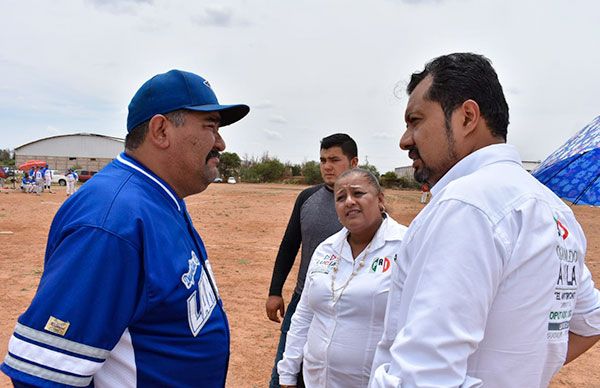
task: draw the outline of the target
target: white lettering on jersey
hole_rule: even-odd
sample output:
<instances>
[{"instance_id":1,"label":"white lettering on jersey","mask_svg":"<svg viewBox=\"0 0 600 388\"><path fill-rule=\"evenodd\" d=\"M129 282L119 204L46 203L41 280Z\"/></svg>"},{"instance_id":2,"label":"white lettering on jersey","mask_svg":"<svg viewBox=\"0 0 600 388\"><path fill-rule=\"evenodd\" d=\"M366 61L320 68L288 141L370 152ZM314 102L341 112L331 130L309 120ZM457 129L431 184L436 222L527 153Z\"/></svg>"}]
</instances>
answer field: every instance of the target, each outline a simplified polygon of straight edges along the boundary
<instances>
[{"instance_id":1,"label":"white lettering on jersey","mask_svg":"<svg viewBox=\"0 0 600 388\"><path fill-rule=\"evenodd\" d=\"M192 249L191 253L191 257L188 261L188 271L182 275L181 279L187 289L189 289L193 286L194 282L194 278L196 273L197 268L200 263L194 251Z\"/></svg>"},{"instance_id":2,"label":"white lettering on jersey","mask_svg":"<svg viewBox=\"0 0 600 388\"><path fill-rule=\"evenodd\" d=\"M188 315L188 320L191 331L194 337L198 334L210 316L217 303L217 299L213 292L209 281L206 272L202 270L198 284L198 291L194 291L191 296L187 299ZM199 290L199 298L197 296Z\"/></svg>"}]
</instances>

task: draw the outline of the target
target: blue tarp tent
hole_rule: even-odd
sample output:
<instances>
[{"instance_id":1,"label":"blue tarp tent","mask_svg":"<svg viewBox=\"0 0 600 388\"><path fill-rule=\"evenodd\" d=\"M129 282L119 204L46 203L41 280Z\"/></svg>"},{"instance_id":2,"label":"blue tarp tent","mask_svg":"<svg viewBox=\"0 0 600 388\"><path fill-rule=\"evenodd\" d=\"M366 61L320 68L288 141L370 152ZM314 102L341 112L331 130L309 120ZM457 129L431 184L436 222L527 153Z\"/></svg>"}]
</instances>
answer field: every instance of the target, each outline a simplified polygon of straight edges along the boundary
<instances>
[{"instance_id":1,"label":"blue tarp tent","mask_svg":"<svg viewBox=\"0 0 600 388\"><path fill-rule=\"evenodd\" d=\"M570 201L574 204L584 204L600 206L600 116L599 116L572 137L562 146L543 161L533 174L537 179L548 187L560 197Z\"/></svg>"}]
</instances>

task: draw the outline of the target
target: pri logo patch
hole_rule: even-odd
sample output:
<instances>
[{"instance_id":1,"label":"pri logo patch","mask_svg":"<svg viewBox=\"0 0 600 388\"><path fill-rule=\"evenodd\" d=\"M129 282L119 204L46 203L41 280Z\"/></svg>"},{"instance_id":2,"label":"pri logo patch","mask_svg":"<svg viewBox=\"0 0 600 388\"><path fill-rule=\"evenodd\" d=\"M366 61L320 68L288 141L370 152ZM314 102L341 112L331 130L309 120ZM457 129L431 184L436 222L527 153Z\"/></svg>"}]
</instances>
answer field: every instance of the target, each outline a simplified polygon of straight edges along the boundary
<instances>
[{"instance_id":1,"label":"pri logo patch","mask_svg":"<svg viewBox=\"0 0 600 388\"><path fill-rule=\"evenodd\" d=\"M564 241L568 237L569 233L568 229L560 222L557 216L554 216L554 221L555 219L558 234Z\"/></svg>"},{"instance_id":2,"label":"pri logo patch","mask_svg":"<svg viewBox=\"0 0 600 388\"><path fill-rule=\"evenodd\" d=\"M375 258L370 266L371 272L378 273L384 273L390 269L391 261L389 258L385 257L383 258Z\"/></svg>"}]
</instances>

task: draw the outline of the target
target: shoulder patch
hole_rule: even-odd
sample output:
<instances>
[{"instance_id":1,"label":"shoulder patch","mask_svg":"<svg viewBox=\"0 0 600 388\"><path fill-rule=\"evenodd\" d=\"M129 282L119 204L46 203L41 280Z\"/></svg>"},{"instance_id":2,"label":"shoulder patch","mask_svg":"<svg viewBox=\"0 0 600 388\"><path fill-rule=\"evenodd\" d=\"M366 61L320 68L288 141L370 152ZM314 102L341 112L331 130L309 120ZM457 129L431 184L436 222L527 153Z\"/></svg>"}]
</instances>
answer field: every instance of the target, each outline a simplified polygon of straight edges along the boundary
<instances>
[{"instance_id":1,"label":"shoulder patch","mask_svg":"<svg viewBox=\"0 0 600 388\"><path fill-rule=\"evenodd\" d=\"M70 325L70 323L61 320L52 316L50 316L44 328L45 330L61 336L65 335Z\"/></svg>"}]
</instances>

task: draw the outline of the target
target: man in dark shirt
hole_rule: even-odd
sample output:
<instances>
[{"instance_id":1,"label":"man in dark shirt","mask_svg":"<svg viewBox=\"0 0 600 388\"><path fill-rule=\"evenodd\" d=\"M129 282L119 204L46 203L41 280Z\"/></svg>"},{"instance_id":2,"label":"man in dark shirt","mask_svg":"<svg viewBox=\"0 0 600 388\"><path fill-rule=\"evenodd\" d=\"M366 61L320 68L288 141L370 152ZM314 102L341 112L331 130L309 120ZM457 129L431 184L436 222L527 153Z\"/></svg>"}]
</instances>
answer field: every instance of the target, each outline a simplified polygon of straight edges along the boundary
<instances>
[{"instance_id":1,"label":"man in dark shirt","mask_svg":"<svg viewBox=\"0 0 600 388\"><path fill-rule=\"evenodd\" d=\"M358 162L356 142L346 134L334 134L321 139L320 156L320 170L324 183L310 187L302 191L297 198L276 258L266 306L267 315L270 320L279 323L282 316L281 334L271 378L270 387L279 387L279 377L277 371L277 362L281 360L285 347L286 338L294 312L301 295L308 267L313 253L317 246L328 237L337 232L342 228L337 217L334 204L333 186L338 176L346 170L357 167ZM282 290L285 282L293 265L300 246L302 246L300 267L294 293L286 309L282 294ZM300 378L298 385L303 385Z\"/></svg>"}]
</instances>

